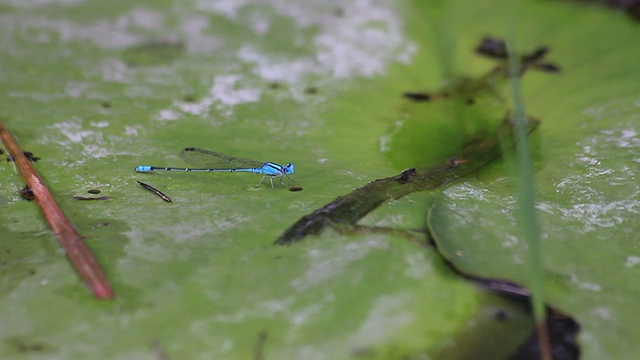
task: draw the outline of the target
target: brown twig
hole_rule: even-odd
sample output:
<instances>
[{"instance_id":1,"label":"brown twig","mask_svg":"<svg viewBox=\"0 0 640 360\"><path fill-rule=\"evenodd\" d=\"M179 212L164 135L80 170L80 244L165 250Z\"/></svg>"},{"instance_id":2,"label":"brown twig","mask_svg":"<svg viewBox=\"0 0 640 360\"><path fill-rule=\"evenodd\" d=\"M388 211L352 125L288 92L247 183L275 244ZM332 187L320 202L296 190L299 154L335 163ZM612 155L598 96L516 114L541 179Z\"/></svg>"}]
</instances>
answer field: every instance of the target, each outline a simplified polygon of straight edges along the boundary
<instances>
[{"instance_id":1,"label":"brown twig","mask_svg":"<svg viewBox=\"0 0 640 360\"><path fill-rule=\"evenodd\" d=\"M109 299L114 297L115 295L104 273L90 250L79 233L75 230L54 199L51 193L31 163L26 157L13 137L0 120L0 139L6 148L26 182L32 190L44 216L53 230L60 245L64 250L68 259L76 271L98 299Z\"/></svg>"}]
</instances>

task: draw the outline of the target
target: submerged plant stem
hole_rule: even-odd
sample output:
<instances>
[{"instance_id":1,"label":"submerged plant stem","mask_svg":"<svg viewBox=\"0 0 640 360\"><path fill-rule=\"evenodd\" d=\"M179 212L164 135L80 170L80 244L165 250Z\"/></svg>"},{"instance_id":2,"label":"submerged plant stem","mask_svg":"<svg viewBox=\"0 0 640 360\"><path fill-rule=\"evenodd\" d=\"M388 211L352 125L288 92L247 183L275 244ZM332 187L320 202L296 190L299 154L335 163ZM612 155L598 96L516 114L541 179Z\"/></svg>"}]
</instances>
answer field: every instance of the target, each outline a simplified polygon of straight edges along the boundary
<instances>
[{"instance_id":1,"label":"submerged plant stem","mask_svg":"<svg viewBox=\"0 0 640 360\"><path fill-rule=\"evenodd\" d=\"M436 189L453 181L473 173L500 157L505 149L514 146L513 128L509 119L505 119L495 134L480 141L476 140L468 143L457 156L438 166L418 170L414 169L405 170L400 174L392 177L376 180L355 190L349 194L337 198L323 207L301 218L278 238L275 243L281 245L288 245L301 240L308 235L319 234L324 228L336 225L354 225L362 218L383 203L392 199L397 199L414 192ZM538 121L531 119L527 124L527 131L532 131L537 127Z\"/></svg>"},{"instance_id":2,"label":"submerged plant stem","mask_svg":"<svg viewBox=\"0 0 640 360\"><path fill-rule=\"evenodd\" d=\"M520 224L521 230L527 245L527 256L528 274L530 279L531 299L532 306L538 332L538 340L541 360L552 360L552 351L550 347L546 321L547 317L544 301L540 236L535 208L534 187L532 159L529 143L525 128L526 118L525 106L521 91L520 75L521 61L517 55L516 34L514 23L517 19L519 1L509 3L510 9L507 23L509 36L507 41L508 59L508 70L512 93L514 112L514 125L517 142L516 150L517 156L518 199Z\"/></svg>"},{"instance_id":3,"label":"submerged plant stem","mask_svg":"<svg viewBox=\"0 0 640 360\"><path fill-rule=\"evenodd\" d=\"M0 119L0 139L6 148L26 182L33 192L36 200L41 209L44 216L53 230L70 263L98 299L109 299L114 297L115 295L105 275L91 251L82 238L76 231L55 201L51 193L31 163L24 154L17 143Z\"/></svg>"}]
</instances>

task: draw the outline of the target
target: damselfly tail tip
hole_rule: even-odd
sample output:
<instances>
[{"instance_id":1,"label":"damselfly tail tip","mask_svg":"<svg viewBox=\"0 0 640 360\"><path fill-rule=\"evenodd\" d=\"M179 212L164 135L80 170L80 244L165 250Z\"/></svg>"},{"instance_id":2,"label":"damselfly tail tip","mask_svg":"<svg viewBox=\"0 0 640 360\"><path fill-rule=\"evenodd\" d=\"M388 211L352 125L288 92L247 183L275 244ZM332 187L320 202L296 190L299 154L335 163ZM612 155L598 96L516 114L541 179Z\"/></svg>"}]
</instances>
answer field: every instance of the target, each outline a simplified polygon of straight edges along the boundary
<instances>
[{"instance_id":1,"label":"damselfly tail tip","mask_svg":"<svg viewBox=\"0 0 640 360\"><path fill-rule=\"evenodd\" d=\"M135 170L137 172L147 172L151 171L152 166L137 166Z\"/></svg>"}]
</instances>

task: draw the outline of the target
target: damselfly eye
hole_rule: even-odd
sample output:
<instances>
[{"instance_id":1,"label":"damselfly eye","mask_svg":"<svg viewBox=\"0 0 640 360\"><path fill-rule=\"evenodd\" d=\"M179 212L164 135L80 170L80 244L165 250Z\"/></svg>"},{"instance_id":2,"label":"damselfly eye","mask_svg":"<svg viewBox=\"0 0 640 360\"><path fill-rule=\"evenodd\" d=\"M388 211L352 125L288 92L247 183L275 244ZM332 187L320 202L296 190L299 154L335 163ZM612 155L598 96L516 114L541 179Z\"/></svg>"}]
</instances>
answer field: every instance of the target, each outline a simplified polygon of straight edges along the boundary
<instances>
[{"instance_id":1,"label":"damselfly eye","mask_svg":"<svg viewBox=\"0 0 640 360\"><path fill-rule=\"evenodd\" d=\"M294 164L292 163L288 163L285 167L285 173L288 174L293 174L294 172Z\"/></svg>"}]
</instances>

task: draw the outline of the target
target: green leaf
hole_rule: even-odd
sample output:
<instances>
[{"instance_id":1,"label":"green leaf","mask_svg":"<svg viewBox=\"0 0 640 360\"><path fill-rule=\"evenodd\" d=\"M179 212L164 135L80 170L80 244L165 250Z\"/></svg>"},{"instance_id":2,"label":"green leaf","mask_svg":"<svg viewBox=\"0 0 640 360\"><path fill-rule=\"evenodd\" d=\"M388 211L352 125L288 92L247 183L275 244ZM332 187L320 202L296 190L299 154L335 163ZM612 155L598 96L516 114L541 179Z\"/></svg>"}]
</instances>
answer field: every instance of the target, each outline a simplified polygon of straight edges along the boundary
<instances>
[{"instance_id":1,"label":"green leaf","mask_svg":"<svg viewBox=\"0 0 640 360\"><path fill-rule=\"evenodd\" d=\"M636 299L639 256L635 242L640 225L637 220L640 207L640 187L637 181L640 151L638 105L638 88L640 72L631 57L640 51L636 40L637 30L624 21L612 21L606 31L599 31L576 23L604 21L609 15L583 10L566 14L563 23L572 24L556 30L553 39L554 58L562 64L564 74L551 85L544 86L535 78L524 78L523 83L529 114L541 117L542 125L535 136L537 216L541 227L546 297L549 305L575 317L582 327L580 337L584 359L635 359L638 354L635 314L639 308ZM439 247L447 259L463 271L479 276L514 280L526 286L529 280L525 263L527 249L517 223L514 184L510 178L498 178L492 172L475 181L460 182L448 188L430 212L429 221ZM571 46L580 41L584 46Z\"/></svg>"}]
</instances>

